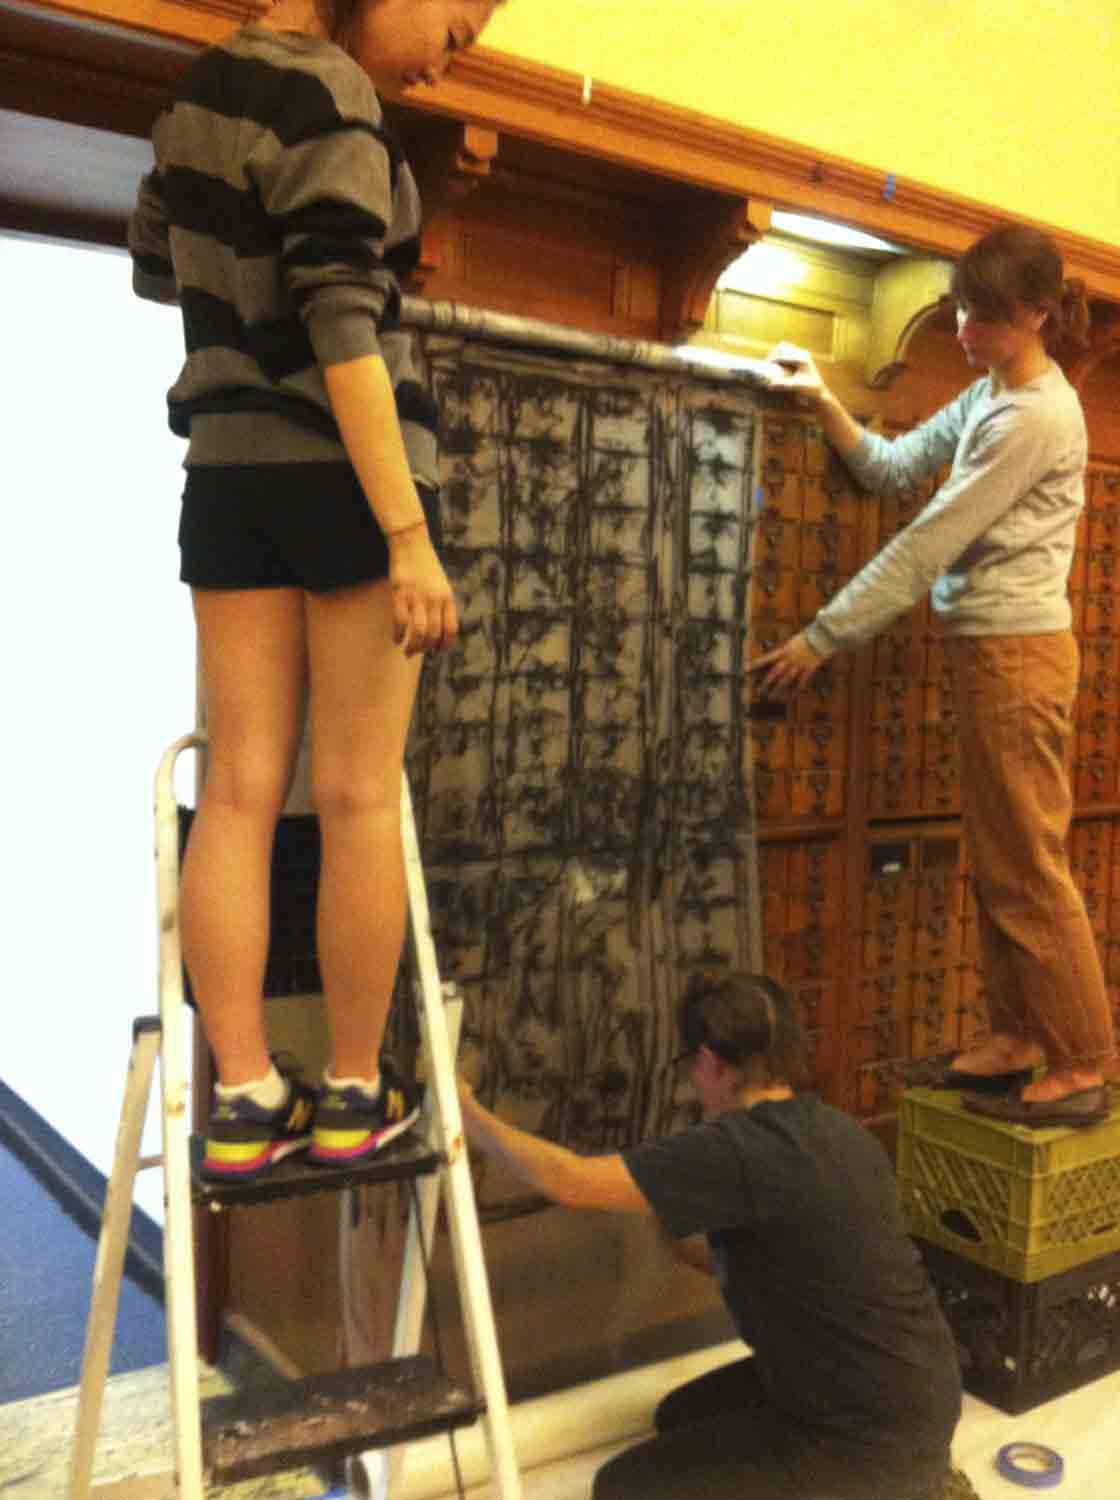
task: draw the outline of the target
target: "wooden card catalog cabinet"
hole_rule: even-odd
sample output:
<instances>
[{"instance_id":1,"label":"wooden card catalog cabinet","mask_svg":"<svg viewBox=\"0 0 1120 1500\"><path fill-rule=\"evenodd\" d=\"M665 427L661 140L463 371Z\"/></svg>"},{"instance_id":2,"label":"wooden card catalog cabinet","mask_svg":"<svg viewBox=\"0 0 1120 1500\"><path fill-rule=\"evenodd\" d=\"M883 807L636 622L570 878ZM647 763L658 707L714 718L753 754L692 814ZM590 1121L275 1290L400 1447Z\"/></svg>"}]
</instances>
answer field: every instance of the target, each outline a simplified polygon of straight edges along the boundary
<instances>
[{"instance_id":1,"label":"wooden card catalog cabinet","mask_svg":"<svg viewBox=\"0 0 1120 1500\"><path fill-rule=\"evenodd\" d=\"M964 1025L963 1008L976 1000L975 987L965 988L966 878L959 828L928 825L870 833L867 845L862 910L855 924L859 957L854 999L856 1018L845 1076L852 1091L852 1106L865 1113L891 1108L892 1087L897 1093L896 1064L961 1044L963 1034L975 1032L975 1024Z\"/></svg>"}]
</instances>

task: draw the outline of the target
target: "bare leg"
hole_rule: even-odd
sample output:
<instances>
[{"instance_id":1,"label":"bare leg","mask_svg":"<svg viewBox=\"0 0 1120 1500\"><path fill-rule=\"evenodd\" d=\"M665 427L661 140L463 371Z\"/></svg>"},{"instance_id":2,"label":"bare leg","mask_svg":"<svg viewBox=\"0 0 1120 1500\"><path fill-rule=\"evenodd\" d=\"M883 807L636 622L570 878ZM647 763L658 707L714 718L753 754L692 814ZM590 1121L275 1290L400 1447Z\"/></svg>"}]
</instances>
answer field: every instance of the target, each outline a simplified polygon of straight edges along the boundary
<instances>
[{"instance_id":1,"label":"bare leg","mask_svg":"<svg viewBox=\"0 0 1120 1500\"><path fill-rule=\"evenodd\" d=\"M971 1047L953 1060L953 1067L959 1071L975 1073L979 1075L1009 1072L1036 1066L1045 1060L1042 1048L1036 1043L1005 1033L995 1033Z\"/></svg>"},{"instance_id":2,"label":"bare leg","mask_svg":"<svg viewBox=\"0 0 1120 1500\"><path fill-rule=\"evenodd\" d=\"M263 1017L262 986L268 946L269 872L276 821L285 799L298 751L306 678L306 655L303 594L297 589L229 591L195 590L193 594L201 664L205 682L208 740L207 775L184 861L182 880L182 927L185 960L221 1083L232 1087L261 1078L270 1067Z\"/></svg>"},{"instance_id":3,"label":"bare leg","mask_svg":"<svg viewBox=\"0 0 1120 1500\"><path fill-rule=\"evenodd\" d=\"M401 776L405 741L419 678L422 657L407 658L392 639L391 593L387 580L307 598L307 627L311 677L312 781L323 840L318 906L318 952L331 1035L333 1076L371 1078L376 1074L385 1022L403 944L406 906L400 827Z\"/></svg>"}]
</instances>

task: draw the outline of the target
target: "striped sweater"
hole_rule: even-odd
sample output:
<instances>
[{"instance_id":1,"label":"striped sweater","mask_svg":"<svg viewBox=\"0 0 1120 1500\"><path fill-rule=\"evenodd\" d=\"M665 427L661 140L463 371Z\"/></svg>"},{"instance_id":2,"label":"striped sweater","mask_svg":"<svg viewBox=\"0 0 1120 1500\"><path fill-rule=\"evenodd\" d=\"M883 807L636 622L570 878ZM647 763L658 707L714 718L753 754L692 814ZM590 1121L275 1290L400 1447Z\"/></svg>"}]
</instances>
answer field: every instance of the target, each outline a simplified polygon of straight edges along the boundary
<instances>
[{"instance_id":1,"label":"striped sweater","mask_svg":"<svg viewBox=\"0 0 1120 1500\"><path fill-rule=\"evenodd\" d=\"M399 330L400 282L417 265L421 207L414 178L382 116L379 98L368 76L339 46L323 40L249 24L195 61L152 133L156 166L142 181L129 229L134 291L150 300L179 302L184 330L186 361L168 396L170 428L189 439L187 464L342 461L346 456L328 401L322 368L372 354L381 354L389 370L412 472L419 482L436 485L436 408L414 365L411 338Z\"/></svg>"}]
</instances>

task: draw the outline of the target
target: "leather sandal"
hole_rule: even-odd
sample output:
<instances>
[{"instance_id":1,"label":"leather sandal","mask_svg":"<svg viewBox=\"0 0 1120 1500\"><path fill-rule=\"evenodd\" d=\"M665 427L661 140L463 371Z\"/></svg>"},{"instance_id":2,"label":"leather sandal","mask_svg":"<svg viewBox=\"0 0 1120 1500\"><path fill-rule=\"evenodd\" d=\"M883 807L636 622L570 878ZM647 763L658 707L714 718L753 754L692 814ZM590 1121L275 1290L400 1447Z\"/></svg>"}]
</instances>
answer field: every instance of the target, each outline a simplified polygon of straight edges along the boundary
<instances>
[{"instance_id":1,"label":"leather sandal","mask_svg":"<svg viewBox=\"0 0 1120 1500\"><path fill-rule=\"evenodd\" d=\"M908 1087L954 1090L966 1090L979 1094L1003 1095L1025 1086L1034 1080L1034 1071L1031 1067L989 1074L960 1071L952 1065L961 1054L958 1050L951 1050L923 1058L909 1061L896 1069L896 1076Z\"/></svg>"},{"instance_id":2,"label":"leather sandal","mask_svg":"<svg viewBox=\"0 0 1120 1500\"><path fill-rule=\"evenodd\" d=\"M969 1111L1008 1123L1037 1128L1086 1127L1106 1122L1110 1116L1110 1093L1107 1085L1103 1084L1072 1093L1060 1099L1045 1101L1026 1101L1020 1097L994 1098L975 1092L962 1094L962 1103Z\"/></svg>"}]
</instances>

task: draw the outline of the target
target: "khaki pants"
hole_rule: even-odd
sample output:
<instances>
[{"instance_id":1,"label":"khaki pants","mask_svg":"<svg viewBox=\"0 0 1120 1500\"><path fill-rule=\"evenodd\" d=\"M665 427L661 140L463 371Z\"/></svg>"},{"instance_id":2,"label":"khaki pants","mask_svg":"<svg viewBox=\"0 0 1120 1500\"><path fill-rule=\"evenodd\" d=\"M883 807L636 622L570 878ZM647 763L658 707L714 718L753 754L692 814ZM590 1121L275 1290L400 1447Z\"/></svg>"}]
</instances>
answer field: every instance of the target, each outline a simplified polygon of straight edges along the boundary
<instances>
[{"instance_id":1,"label":"khaki pants","mask_svg":"<svg viewBox=\"0 0 1120 1500\"><path fill-rule=\"evenodd\" d=\"M952 669L959 736L964 837L974 877L979 917L980 952L992 1031L1027 1038L1043 1047L1050 1068L1113 1069L1116 1051L1112 1016L1099 956L1082 898L1071 874L1066 843L1073 809L1070 770L1078 670L1078 644L1069 632L1033 636L947 639L946 646Z\"/></svg>"}]
</instances>

